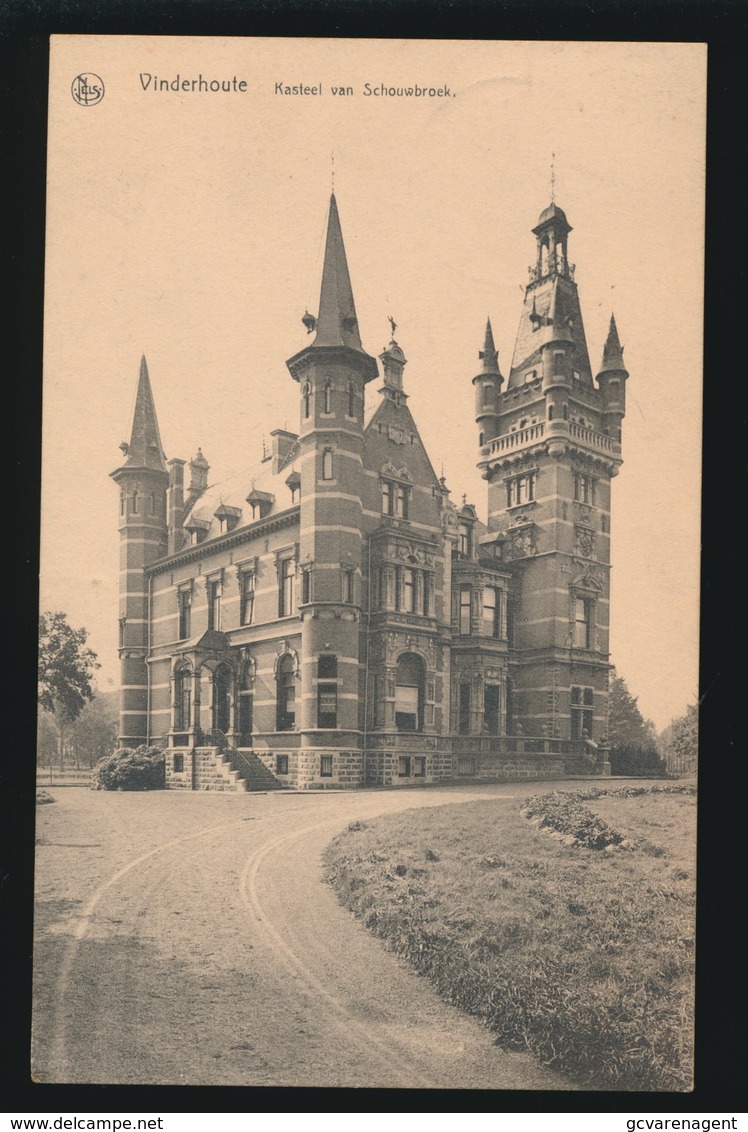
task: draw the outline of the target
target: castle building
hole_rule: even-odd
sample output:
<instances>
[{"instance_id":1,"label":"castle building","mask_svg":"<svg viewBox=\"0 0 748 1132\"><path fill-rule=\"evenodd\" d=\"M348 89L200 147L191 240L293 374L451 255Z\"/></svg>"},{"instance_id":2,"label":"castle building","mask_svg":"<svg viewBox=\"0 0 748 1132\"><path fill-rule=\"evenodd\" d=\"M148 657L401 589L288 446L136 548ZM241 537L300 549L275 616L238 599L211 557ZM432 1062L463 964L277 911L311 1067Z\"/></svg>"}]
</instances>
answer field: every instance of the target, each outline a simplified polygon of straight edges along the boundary
<instances>
[{"instance_id":1,"label":"castle building","mask_svg":"<svg viewBox=\"0 0 748 1132\"><path fill-rule=\"evenodd\" d=\"M131 434L122 465L111 474L119 489L121 550L119 644L121 667L120 746L157 743L166 747L167 787L192 789L349 787L609 771L606 745L609 656L610 482L619 469L627 373L613 317L598 372L593 378L568 244L571 225L553 202L535 226L536 260L530 270L511 367L503 376L489 321L474 385L480 468L488 485L488 523L482 524L472 504L455 505L425 450L408 402L404 351L394 337L376 360L362 345L335 196L330 202L318 315L304 314L307 342L286 363L299 395L299 431L274 430L271 447L251 473L214 483L201 449L189 463L164 455L146 361L141 363Z\"/></svg>"}]
</instances>

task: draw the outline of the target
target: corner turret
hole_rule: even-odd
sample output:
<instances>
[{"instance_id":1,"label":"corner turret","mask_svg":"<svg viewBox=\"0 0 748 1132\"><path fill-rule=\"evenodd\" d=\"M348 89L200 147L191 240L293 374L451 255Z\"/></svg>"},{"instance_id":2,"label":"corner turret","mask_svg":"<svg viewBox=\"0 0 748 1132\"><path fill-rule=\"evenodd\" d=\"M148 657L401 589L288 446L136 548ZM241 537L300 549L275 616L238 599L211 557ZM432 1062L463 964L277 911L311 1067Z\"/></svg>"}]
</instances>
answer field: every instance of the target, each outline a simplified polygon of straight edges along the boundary
<instances>
[{"instance_id":1,"label":"corner turret","mask_svg":"<svg viewBox=\"0 0 748 1132\"><path fill-rule=\"evenodd\" d=\"M625 414L626 400L626 381L629 375L623 360L623 348L620 343L615 317L611 314L608 335L604 346L601 367L597 377L598 384L603 396L605 431L615 440L620 443L621 437L621 421Z\"/></svg>"},{"instance_id":2,"label":"corner turret","mask_svg":"<svg viewBox=\"0 0 748 1132\"><path fill-rule=\"evenodd\" d=\"M483 446L486 442L496 436L498 428L498 401L503 381L498 362L498 352L495 346L490 318L487 319L483 348L479 352L478 356L482 363L481 370L472 380L475 390L475 418L480 430L479 437L479 446Z\"/></svg>"}]
</instances>

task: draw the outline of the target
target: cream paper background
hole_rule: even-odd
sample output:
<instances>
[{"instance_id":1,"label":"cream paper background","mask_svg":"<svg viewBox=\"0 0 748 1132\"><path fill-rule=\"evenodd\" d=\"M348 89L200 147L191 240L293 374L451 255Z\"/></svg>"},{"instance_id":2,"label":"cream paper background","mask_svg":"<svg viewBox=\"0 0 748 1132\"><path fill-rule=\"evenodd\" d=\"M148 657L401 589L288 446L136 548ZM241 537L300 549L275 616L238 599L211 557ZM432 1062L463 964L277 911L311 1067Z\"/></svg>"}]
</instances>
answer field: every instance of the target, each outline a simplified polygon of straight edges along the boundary
<instances>
[{"instance_id":1,"label":"cream paper background","mask_svg":"<svg viewBox=\"0 0 748 1132\"><path fill-rule=\"evenodd\" d=\"M463 491L485 519L486 489L474 465L478 455L472 386L487 313L492 321L502 372L508 373L534 241L531 230L550 198L551 153L555 153L556 199L574 228L569 240L594 372L598 366L610 315L614 309L630 375L621 473L613 484L611 656L645 714L661 729L697 695L705 98L706 48L701 44L419 41L53 36L51 53L45 320L41 603L86 626L101 663L99 687L117 686L118 495L107 474L121 462L118 444L127 437L141 353L147 356L166 456L191 459L200 444L211 465L211 482L258 463L263 437L276 427L298 428L298 390L284 364L307 340L300 315L317 309L322 239L334 154L335 184L364 348L376 356L388 341L390 313L407 357L406 390L427 450L459 503ZM247 93L173 93L142 89L141 72L165 78L243 79ZM449 98L364 97L365 84L449 86ZM100 104L82 108L71 97L71 82L80 72L96 72L107 88ZM277 96L275 82L322 84L322 97ZM353 97L335 97L331 87L352 85Z\"/></svg>"}]
</instances>

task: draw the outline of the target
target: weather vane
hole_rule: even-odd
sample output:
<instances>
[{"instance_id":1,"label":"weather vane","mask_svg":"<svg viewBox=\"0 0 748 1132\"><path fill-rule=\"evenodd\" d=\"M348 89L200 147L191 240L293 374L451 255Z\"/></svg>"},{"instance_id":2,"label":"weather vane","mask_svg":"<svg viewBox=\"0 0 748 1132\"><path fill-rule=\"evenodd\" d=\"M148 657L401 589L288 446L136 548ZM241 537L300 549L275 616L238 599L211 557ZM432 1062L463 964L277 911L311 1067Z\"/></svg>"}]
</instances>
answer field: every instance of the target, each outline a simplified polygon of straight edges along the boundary
<instances>
[{"instance_id":1,"label":"weather vane","mask_svg":"<svg viewBox=\"0 0 748 1132\"><path fill-rule=\"evenodd\" d=\"M392 338L394 339L395 334L397 327L397 325L392 315L387 317L391 327Z\"/></svg>"},{"instance_id":2,"label":"weather vane","mask_svg":"<svg viewBox=\"0 0 748 1132\"><path fill-rule=\"evenodd\" d=\"M332 192L334 195L335 187L335 168L334 149L331 153L331 186Z\"/></svg>"},{"instance_id":3,"label":"weather vane","mask_svg":"<svg viewBox=\"0 0 748 1132\"><path fill-rule=\"evenodd\" d=\"M555 152L552 153L551 172L551 203L555 203Z\"/></svg>"}]
</instances>

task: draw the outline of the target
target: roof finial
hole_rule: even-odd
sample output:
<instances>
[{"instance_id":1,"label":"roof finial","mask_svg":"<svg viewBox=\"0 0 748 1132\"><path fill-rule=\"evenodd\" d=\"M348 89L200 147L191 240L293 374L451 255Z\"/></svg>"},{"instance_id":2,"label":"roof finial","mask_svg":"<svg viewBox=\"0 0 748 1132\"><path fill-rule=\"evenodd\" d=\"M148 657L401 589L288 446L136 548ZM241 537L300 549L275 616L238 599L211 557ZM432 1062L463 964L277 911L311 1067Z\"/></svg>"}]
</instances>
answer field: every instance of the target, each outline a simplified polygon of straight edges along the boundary
<instances>
[{"instance_id":1,"label":"roof finial","mask_svg":"<svg viewBox=\"0 0 748 1132\"><path fill-rule=\"evenodd\" d=\"M331 153L331 191L334 196L335 190L335 160L334 149Z\"/></svg>"},{"instance_id":2,"label":"roof finial","mask_svg":"<svg viewBox=\"0 0 748 1132\"><path fill-rule=\"evenodd\" d=\"M552 152L551 171L551 203L555 203L555 152Z\"/></svg>"},{"instance_id":3,"label":"roof finial","mask_svg":"<svg viewBox=\"0 0 748 1132\"><path fill-rule=\"evenodd\" d=\"M394 316L389 315L388 318L391 328L392 338L394 342L395 333L397 328L397 324L393 317Z\"/></svg>"}]
</instances>

